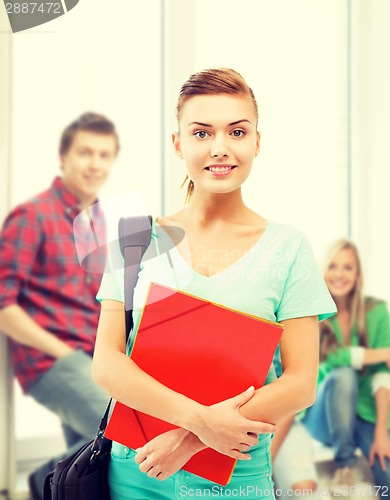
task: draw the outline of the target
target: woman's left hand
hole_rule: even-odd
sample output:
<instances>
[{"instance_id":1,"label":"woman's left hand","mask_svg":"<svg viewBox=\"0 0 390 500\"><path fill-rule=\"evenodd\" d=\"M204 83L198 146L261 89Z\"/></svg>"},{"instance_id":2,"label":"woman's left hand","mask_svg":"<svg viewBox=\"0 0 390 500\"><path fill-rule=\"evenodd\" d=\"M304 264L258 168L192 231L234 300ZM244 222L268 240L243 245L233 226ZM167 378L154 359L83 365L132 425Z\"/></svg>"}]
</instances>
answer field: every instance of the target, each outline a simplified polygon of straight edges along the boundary
<instances>
[{"instance_id":1,"label":"woman's left hand","mask_svg":"<svg viewBox=\"0 0 390 500\"><path fill-rule=\"evenodd\" d=\"M369 461L371 467L374 463L375 458L377 455L382 470L386 470L386 458L390 461L390 441L387 436L382 439L374 439L370 452Z\"/></svg>"},{"instance_id":2,"label":"woman's left hand","mask_svg":"<svg viewBox=\"0 0 390 500\"><path fill-rule=\"evenodd\" d=\"M140 471L145 473L151 478L155 477L159 480L166 479L183 467L194 454L207 447L198 439L196 435L185 429L179 428L164 433L156 437L144 445L143 447L136 450L135 460L139 467Z\"/></svg>"}]
</instances>

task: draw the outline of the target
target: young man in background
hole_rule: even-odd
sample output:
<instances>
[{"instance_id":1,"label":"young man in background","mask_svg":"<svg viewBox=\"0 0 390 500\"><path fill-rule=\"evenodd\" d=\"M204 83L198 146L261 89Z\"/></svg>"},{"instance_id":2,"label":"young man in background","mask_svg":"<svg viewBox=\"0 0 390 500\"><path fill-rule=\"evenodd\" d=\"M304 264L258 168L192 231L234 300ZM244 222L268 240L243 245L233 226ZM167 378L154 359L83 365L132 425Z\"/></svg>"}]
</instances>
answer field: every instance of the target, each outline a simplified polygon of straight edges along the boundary
<instances>
[{"instance_id":1,"label":"young man in background","mask_svg":"<svg viewBox=\"0 0 390 500\"><path fill-rule=\"evenodd\" d=\"M98 191L108 178L113 163L119 151L119 140L114 124L104 116L93 113L84 113L62 132L59 151L62 176L55 178L50 188L12 210L6 219L0 235L0 330L10 338L12 361L15 374L24 392L60 417L68 449L74 449L94 436L109 398L91 379L91 364L100 307L95 298L101 279L101 272L88 272L81 267L74 239L73 222L76 216L96 202ZM77 243L85 254L96 247L95 236L103 236L105 231L103 214L95 206L80 215L78 227ZM53 469L59 456L41 467L28 478L33 499L41 499L44 476Z\"/></svg>"}]
</instances>

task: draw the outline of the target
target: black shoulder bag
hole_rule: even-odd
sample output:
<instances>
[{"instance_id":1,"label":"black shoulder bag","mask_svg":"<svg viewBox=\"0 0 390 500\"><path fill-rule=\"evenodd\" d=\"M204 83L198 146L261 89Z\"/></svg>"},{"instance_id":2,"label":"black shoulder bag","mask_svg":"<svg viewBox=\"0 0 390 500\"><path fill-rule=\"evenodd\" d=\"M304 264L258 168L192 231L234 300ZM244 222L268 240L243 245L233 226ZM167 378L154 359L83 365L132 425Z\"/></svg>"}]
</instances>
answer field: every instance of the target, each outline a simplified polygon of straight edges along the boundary
<instances>
[{"instance_id":1,"label":"black shoulder bag","mask_svg":"<svg viewBox=\"0 0 390 500\"><path fill-rule=\"evenodd\" d=\"M99 427L96 437L82 446L77 452L59 462L54 470L46 476L43 494L44 500L109 500L110 496L107 475L112 441L104 437L104 433L107 423L112 399L110 400ZM150 243L151 233L151 216L146 216L120 218L118 227L120 247L125 260L124 276L126 326L127 339L133 326L132 310L134 290L138 277L142 257Z\"/></svg>"}]
</instances>

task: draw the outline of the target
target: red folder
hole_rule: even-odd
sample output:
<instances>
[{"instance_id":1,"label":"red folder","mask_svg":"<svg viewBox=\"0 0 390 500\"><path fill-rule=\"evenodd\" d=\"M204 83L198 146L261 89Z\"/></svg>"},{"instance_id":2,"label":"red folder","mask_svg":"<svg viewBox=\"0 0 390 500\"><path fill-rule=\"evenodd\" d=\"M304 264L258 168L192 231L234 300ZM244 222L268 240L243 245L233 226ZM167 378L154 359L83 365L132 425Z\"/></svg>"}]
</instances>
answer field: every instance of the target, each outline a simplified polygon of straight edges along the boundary
<instances>
[{"instance_id":1,"label":"red folder","mask_svg":"<svg viewBox=\"0 0 390 500\"><path fill-rule=\"evenodd\" d=\"M264 383L283 330L283 325L243 313L158 284L151 284L137 333L130 356L137 365L164 385L205 405L211 405L239 394L252 385L256 388L261 387ZM115 406L105 433L106 437L134 449L141 447L156 436L176 427L172 424L132 409L118 402ZM182 469L223 485L229 482L236 460L209 448L194 455Z\"/></svg>"}]
</instances>

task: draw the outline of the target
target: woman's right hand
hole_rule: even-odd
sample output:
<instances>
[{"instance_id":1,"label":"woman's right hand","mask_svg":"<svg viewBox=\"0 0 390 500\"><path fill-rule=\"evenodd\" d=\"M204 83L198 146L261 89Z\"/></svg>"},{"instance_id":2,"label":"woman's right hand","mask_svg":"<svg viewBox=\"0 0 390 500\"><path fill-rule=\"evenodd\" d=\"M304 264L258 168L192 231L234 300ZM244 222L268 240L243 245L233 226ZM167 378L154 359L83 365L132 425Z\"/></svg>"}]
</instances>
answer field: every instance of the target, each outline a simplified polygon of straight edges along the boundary
<instances>
[{"instance_id":1,"label":"woman's right hand","mask_svg":"<svg viewBox=\"0 0 390 500\"><path fill-rule=\"evenodd\" d=\"M254 388L250 387L248 390L234 397L208 407L203 407L200 420L191 429L205 445L235 459L247 460L252 457L247 453L250 447L257 445L258 440L258 434L265 433L272 433L275 429L275 425L267 423L250 420L242 416L238 411L240 407L252 398L255 392Z\"/></svg>"}]
</instances>

